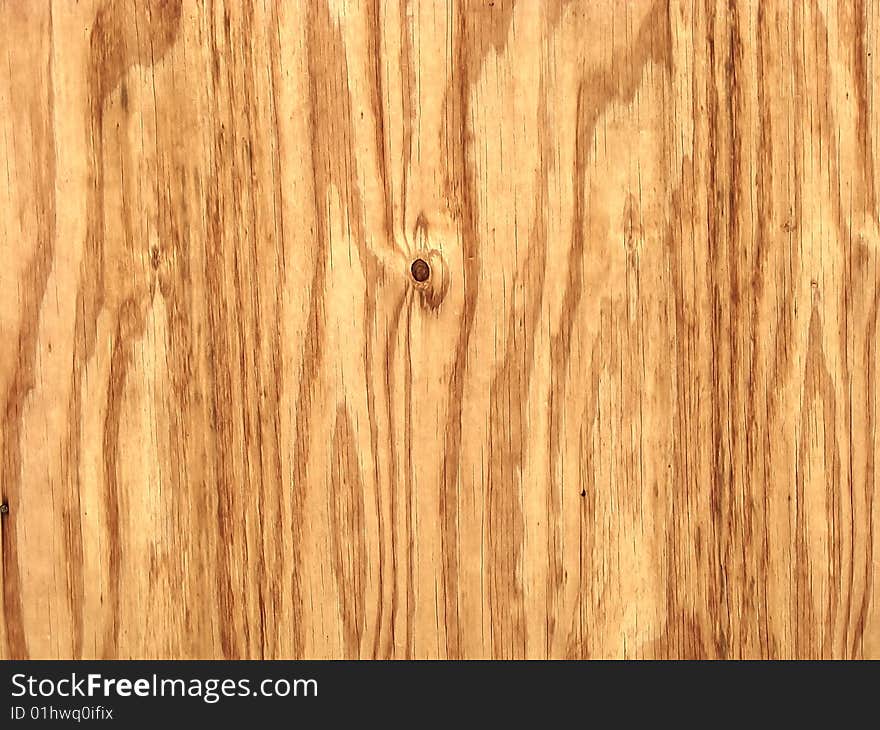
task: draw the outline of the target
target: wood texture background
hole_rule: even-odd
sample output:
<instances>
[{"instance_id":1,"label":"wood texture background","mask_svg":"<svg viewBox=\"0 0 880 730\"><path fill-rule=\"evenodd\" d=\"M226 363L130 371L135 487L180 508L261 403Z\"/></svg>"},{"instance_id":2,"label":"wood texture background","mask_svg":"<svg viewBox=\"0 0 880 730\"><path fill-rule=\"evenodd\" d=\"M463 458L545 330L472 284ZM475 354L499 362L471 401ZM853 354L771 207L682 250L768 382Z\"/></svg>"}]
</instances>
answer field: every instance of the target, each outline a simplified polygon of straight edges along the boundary
<instances>
[{"instance_id":1,"label":"wood texture background","mask_svg":"<svg viewBox=\"0 0 880 730\"><path fill-rule=\"evenodd\" d=\"M878 411L880 2L842 2L322 0L296 1L0 0L0 489L10 511L2 516L2 657L880 657ZM431 279L417 286L408 269L417 255L431 263Z\"/></svg>"}]
</instances>

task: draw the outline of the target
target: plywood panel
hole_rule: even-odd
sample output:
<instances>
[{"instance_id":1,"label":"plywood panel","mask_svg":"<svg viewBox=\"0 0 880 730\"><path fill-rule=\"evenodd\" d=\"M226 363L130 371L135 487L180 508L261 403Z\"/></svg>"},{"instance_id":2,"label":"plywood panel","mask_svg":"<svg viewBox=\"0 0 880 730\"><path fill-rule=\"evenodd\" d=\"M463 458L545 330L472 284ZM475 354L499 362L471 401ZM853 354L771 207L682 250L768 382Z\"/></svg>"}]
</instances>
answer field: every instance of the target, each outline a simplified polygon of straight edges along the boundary
<instances>
[{"instance_id":1,"label":"plywood panel","mask_svg":"<svg viewBox=\"0 0 880 730\"><path fill-rule=\"evenodd\" d=\"M765 657L880 657L878 437L878 308L880 304L878 2L508 1L401 0L1 2L0 7L0 488L3 500L0 653L6 657L720 658Z\"/></svg>"}]
</instances>

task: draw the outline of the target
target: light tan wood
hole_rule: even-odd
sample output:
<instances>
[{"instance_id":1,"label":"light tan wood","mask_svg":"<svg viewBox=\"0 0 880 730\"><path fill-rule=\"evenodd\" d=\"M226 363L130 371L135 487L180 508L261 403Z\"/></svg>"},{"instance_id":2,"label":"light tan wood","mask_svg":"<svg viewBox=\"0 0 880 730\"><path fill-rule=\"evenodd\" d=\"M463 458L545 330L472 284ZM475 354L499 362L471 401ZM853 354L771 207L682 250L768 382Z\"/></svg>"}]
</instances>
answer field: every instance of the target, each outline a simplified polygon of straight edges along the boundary
<instances>
[{"instance_id":1,"label":"light tan wood","mask_svg":"<svg viewBox=\"0 0 880 730\"><path fill-rule=\"evenodd\" d=\"M253 2L0 0L0 475L3 500L0 653L5 657L648 657L880 657L878 442L878 307L880 300L878 205L878 2L366 1ZM426 282L412 278L416 257L431 267Z\"/></svg>"}]
</instances>

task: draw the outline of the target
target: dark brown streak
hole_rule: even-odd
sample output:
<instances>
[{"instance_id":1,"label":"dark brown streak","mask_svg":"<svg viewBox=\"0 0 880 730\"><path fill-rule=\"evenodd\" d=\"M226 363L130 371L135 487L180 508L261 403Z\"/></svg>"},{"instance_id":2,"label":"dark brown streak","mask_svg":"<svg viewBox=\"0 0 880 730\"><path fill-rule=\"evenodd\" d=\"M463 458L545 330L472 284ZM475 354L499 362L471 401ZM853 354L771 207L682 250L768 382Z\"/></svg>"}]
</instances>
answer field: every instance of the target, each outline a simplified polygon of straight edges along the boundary
<instances>
[{"instance_id":1,"label":"dark brown streak","mask_svg":"<svg viewBox=\"0 0 880 730\"><path fill-rule=\"evenodd\" d=\"M727 302L727 347L715 351L728 353L726 380L721 389L727 398L718 397L718 403L726 405L726 412L722 417L725 433L717 435L726 445L726 449L718 445L718 453L726 456L727 512L716 528L721 535L726 593L722 599L730 625L725 632L727 644L736 643L740 653L748 638L741 635L732 636L732 625L737 624L737 631L749 630L749 626L731 619L731 615L750 617L755 616L755 607L743 605L743 600L752 600L749 595L740 595L739 587L752 581L745 563L746 549L750 540L747 508L751 505L750 481L735 472L739 448L747 446L751 435L748 423L744 424L737 419L745 410L740 400L749 393L742 381L742 363L749 355L751 331L743 331L749 321L740 313L744 306L754 306L754 294L741 284L740 262L749 256L747 231L742 230L739 212L741 200L743 156L740 123L743 103L740 79L742 72L742 48L736 3L729 0L726 14L729 26L726 64L729 86L725 99L726 103L724 126L727 138L721 146L728 148L730 174L722 184L727 188L718 193L727 197L725 213L727 228L725 233L727 282L722 281L721 271L715 272L719 285L713 290L717 293L726 284L727 289L721 300ZM727 652L723 637L719 644ZM733 554L737 547L743 552L739 555Z\"/></svg>"},{"instance_id":2,"label":"dark brown streak","mask_svg":"<svg viewBox=\"0 0 880 730\"><path fill-rule=\"evenodd\" d=\"M207 308L207 355L210 457L208 463L210 487L216 491L215 516L218 535L214 546L216 570L214 577L218 611L216 617L222 655L228 658L252 651L252 631L261 632L262 626L252 621L248 612L249 604L241 595L247 584L248 565L236 566L248 556L239 546L247 539L245 513L240 507L238 495L242 478L250 466L244 437L250 429L251 414L246 405L249 368L244 359L249 349L236 324L246 318L242 296L242 268L248 264L245 246L236 238L230 238L225 221L238 219L242 212L242 194L238 182L244 162L236 157L242 153L239 139L234 90L242 83L237 77L237 55L221 56L218 41L218 24L226 46L233 43L228 9L219 17L210 11L209 42L213 58L209 99L213 122L212 154L215 170L208 183L205 204L206 230L204 276L209 291L221 293ZM231 403L243 414L241 419L226 416Z\"/></svg>"},{"instance_id":3,"label":"dark brown streak","mask_svg":"<svg viewBox=\"0 0 880 730\"><path fill-rule=\"evenodd\" d=\"M106 604L109 612L109 622L106 627L101 659L114 658L118 648L122 551L122 540L120 527L119 450L120 421L126 381L132 356L131 350L133 340L143 330L143 317L133 300L128 300L120 307L111 357L107 394L107 408L103 425L104 481L104 498L106 505L108 539L107 572L109 579Z\"/></svg>"},{"instance_id":4,"label":"dark brown streak","mask_svg":"<svg viewBox=\"0 0 880 730\"><path fill-rule=\"evenodd\" d=\"M406 505L406 536L407 540L406 551L407 556L406 585L406 633L404 651L404 657L408 660L414 659L415 633L415 540L413 518L413 507L415 486L413 456L413 424L412 419L413 403L412 338L412 317L413 309L411 305L406 312L405 337L405 359L406 367L404 379L405 416L404 431L405 446L404 453L404 478Z\"/></svg>"},{"instance_id":5,"label":"dark brown streak","mask_svg":"<svg viewBox=\"0 0 880 730\"><path fill-rule=\"evenodd\" d=\"M366 18L369 51L368 56L372 62L369 71L371 106L375 114L376 137L375 142L377 159L379 167L379 176L384 200L383 215L384 213L383 229L387 243L394 244L393 223L393 199L392 190L389 184L388 167L389 154L385 120L385 105L383 95L382 70L382 32L384 25L381 21L380 12L380 0L372 0L368 7Z\"/></svg>"},{"instance_id":6,"label":"dark brown streak","mask_svg":"<svg viewBox=\"0 0 880 730\"><path fill-rule=\"evenodd\" d=\"M723 156L729 154L732 174L736 172L736 150L733 131L729 127L734 124L733 97L735 86L735 68L729 55L721 71L731 77L728 81L732 88L722 91L719 86L718 59L727 47L729 54L733 53L733 22L728 19L728 37L715 37L716 11L714 7L707 14L708 65L712 82L707 89L709 138L708 153L710 163L707 217L708 265L712 273L710 284L710 351L718 354L711 359L710 372L712 394L710 423L712 444L709 466L712 482L709 500L711 521L710 526L712 577L710 597L713 617L713 643L716 656L726 657L732 628L729 598L729 562L725 553L730 543L726 530L727 521L734 518L729 513L734 502L732 463L725 427L729 425L730 378L734 367L725 334L731 321L736 323L738 302L727 302L730 292L721 291L724 284L722 276L727 265L736 266L736 261L727 261L723 244L736 233L735 210L735 186L716 174L719 166L724 164ZM723 45L716 51L716 41ZM728 304L733 311L728 315Z\"/></svg>"},{"instance_id":7,"label":"dark brown streak","mask_svg":"<svg viewBox=\"0 0 880 730\"><path fill-rule=\"evenodd\" d=\"M682 164L682 185L672 191L669 223L664 243L669 260L674 295L675 339L675 380L678 384L674 423L678 436L674 442L671 490L664 517L669 526L666 539L666 626L658 642L656 655L661 658L703 659L710 655L703 633L699 615L695 615L693 605L708 605L706 595L695 595L685 587L690 584L688 573L691 561L682 557L679 545L694 544L699 553L703 549L699 528L692 530L689 521L684 518L692 508L692 495L698 493L700 486L696 460L687 447L698 440L701 426L698 414L696 381L699 365L693 356L698 332L691 316L681 253L689 249L684 234L694 216L694 165Z\"/></svg>"},{"instance_id":8,"label":"dark brown streak","mask_svg":"<svg viewBox=\"0 0 880 730\"><path fill-rule=\"evenodd\" d=\"M523 455L527 445L527 413L531 378L534 366L535 337L540 319L546 273L548 184L553 152L550 140L550 123L547 112L546 64L542 62L538 100L538 146L540 162L536 177L537 196L525 264L515 277L508 315L508 335L502 363L493 378L490 390L489 423L489 465L486 507L488 555L488 600L492 618L492 656L498 658L524 658L526 653L525 612L523 602L524 589L521 568L523 556L524 522L521 508ZM517 292L523 292L526 298L522 314L517 310ZM551 562L559 559L558 553L550 552ZM555 613L549 612L547 621L552 621Z\"/></svg>"},{"instance_id":9,"label":"dark brown streak","mask_svg":"<svg viewBox=\"0 0 880 730\"><path fill-rule=\"evenodd\" d=\"M376 497L375 506L379 528L379 573L380 599L378 604L372 658L390 657L394 647L394 617L396 613L397 565L392 559L392 591L390 625L386 633L386 618L384 612L384 573L386 551L382 502L382 477L380 466L376 394L372 375L375 361L375 321L381 294L386 291L382 260L367 243L363 224L363 206L357 191L356 175L352 173L349 183L350 220L354 227L353 236L359 258L365 274L365 300L363 324L365 338L364 359L365 384L373 461L373 473ZM368 8L367 23L372 32L368 36L371 49L372 64L368 70L372 103L376 116L375 154L378 162L383 200L383 245L395 249L392 189L389 180L389 153L385 119L381 62L381 40L382 26L378 0L374 1ZM343 98L344 112L343 117L347 121L345 150L351 165L355 165L356 153L353 123L351 117L351 100L347 89ZM386 371L390 378L390 360L393 341L403 301L401 297L395 304L394 323L387 334L384 357ZM394 482L396 450L391 437L391 469L389 481L393 532L395 504ZM391 387L386 390L388 426L393 432L393 419L391 415ZM383 632L389 636L387 644L382 642ZM393 534L391 550L394 556Z\"/></svg>"},{"instance_id":10,"label":"dark brown streak","mask_svg":"<svg viewBox=\"0 0 880 730\"><path fill-rule=\"evenodd\" d=\"M500 53L506 44L513 16L514 0L499 0L493 7L478 3L455 5L455 29L449 29L454 41L452 83L446 97L446 131L450 138L448 179L451 184L449 205L459 225L462 254L463 307L450 379L439 507L442 530L442 566L447 658L458 658L462 652L458 586L458 491L460 472L463 396L469 344L479 295L481 265L479 232L477 224L478 208L477 180L473 160L473 131L471 127L471 88L490 49Z\"/></svg>"},{"instance_id":11,"label":"dark brown streak","mask_svg":"<svg viewBox=\"0 0 880 730\"><path fill-rule=\"evenodd\" d=\"M367 246L362 221L362 205L357 188L355 165L355 144L345 47L338 28L330 18L328 9L323 3L315 2L310 5L308 46L311 146L311 155L314 183L316 236L319 246L310 291L310 308L300 385L297 397L294 451L294 535L301 535L304 504L302 490L306 482L310 437L311 404L323 357L323 293L330 240L325 208L329 201L332 182L343 192L351 236L364 267L366 284L364 320L366 343L364 355L365 373L372 373L374 326L377 297L376 284L381 281L381 264L375 253ZM375 396L372 383L368 376L366 386L376 489L376 506L380 536L383 532ZM383 624L383 604L379 600L374 656L385 650L380 644ZM296 569L294 575L294 595L298 606L303 601L301 581ZM384 541L379 537L379 584L383 585ZM301 629L293 652L299 656L302 646Z\"/></svg>"},{"instance_id":12,"label":"dark brown streak","mask_svg":"<svg viewBox=\"0 0 880 730\"><path fill-rule=\"evenodd\" d=\"M756 606L760 652L761 658L768 659L776 654L770 627L769 589L770 577L769 510L769 495L767 487L771 479L768 460L762 457L769 451L770 430L764 417L767 406L760 380L761 347L756 344L751 347L751 353L746 391L749 406L746 455L747 463L747 479L761 490L759 524L755 531L760 541L757 572L760 605ZM760 124L756 164L756 200L755 253L750 284L753 299L750 315L748 335L753 338L759 327L759 304L765 293L765 278L763 274L767 266L768 251L772 238L772 229L768 224L772 215L773 117L765 111L768 98L765 65L765 46L767 33L766 8L760 4L757 15L757 93Z\"/></svg>"},{"instance_id":13,"label":"dark brown streak","mask_svg":"<svg viewBox=\"0 0 880 730\"><path fill-rule=\"evenodd\" d=\"M279 306L283 299L283 284L285 277L285 238L282 187L283 178L280 149L281 130L279 123L277 108L277 87L281 74L280 63L281 53L278 8L273 5L272 18L276 33L271 34L272 52L272 64L271 87L273 125L275 136L274 144L273 177L276 183L275 190L274 216L276 224L275 259L277 266L273 299ZM282 449L280 439L282 429L280 405L286 379L281 355L282 329L280 309L276 309L272 333L272 346L268 349L272 376L264 383L272 409L270 426L275 447L271 467L277 485L283 490L284 479L281 458ZM276 535L281 536L284 528L281 508L276 513L274 528ZM280 614L279 596L273 592L273 603L276 617Z\"/></svg>"},{"instance_id":14,"label":"dark brown streak","mask_svg":"<svg viewBox=\"0 0 880 730\"><path fill-rule=\"evenodd\" d=\"M34 171L32 200L39 206L34 214L37 225L34 253L25 270L23 283L18 287L23 315L17 339L17 354L3 413L3 449L0 487L4 503L9 503L12 510L40 507L21 500L22 432L25 401L36 384L34 372L38 347L41 304L45 295L55 249L55 192L56 158L52 132L55 120L53 71L51 47L52 19L50 5L47 28L42 29L50 41L46 44L45 76L41 79L47 89L45 95L28 95L29 103L20 107L12 105L14 112L29 115L33 123L32 160L28 166ZM3 521L0 531L2 544L3 609L8 659L27 659L28 651L21 601L22 587L18 551L18 532L16 515L15 511ZM81 605L81 536L78 528L69 530L68 555L77 573L68 573L71 595L69 606L75 624L74 652L79 652L82 639L82 624L77 618ZM65 502L64 522L68 525L69 508Z\"/></svg>"},{"instance_id":15,"label":"dark brown streak","mask_svg":"<svg viewBox=\"0 0 880 730\"><path fill-rule=\"evenodd\" d=\"M328 492L328 512L331 522L332 566L340 601L344 636L344 654L347 659L358 659L365 625L366 548L364 528L364 486L359 467L357 453L354 446L356 442L349 413L344 404L340 404L337 410L334 428L330 488Z\"/></svg>"},{"instance_id":16,"label":"dark brown streak","mask_svg":"<svg viewBox=\"0 0 880 730\"><path fill-rule=\"evenodd\" d=\"M872 81L869 77L867 63L869 53L867 43L867 10L865 0L853 0L852 4L844 2L840 7L844 12L849 11L851 23L847 31L853 42L852 55L853 74L856 93L857 121L857 137L861 153L856 156L859 184L855 188L859 193L863 193L864 199L859 202L863 212L876 219L878 212L874 172L873 128L870 117L870 85Z\"/></svg>"},{"instance_id":17,"label":"dark brown streak","mask_svg":"<svg viewBox=\"0 0 880 730\"><path fill-rule=\"evenodd\" d=\"M603 110L614 101L631 101L636 93L646 66L651 61L661 63L669 73L671 35L667 3L662 0L654 5L643 21L638 33L630 46L615 51L605 68L585 74L579 84L575 121L576 129L573 175L574 205L572 220L572 239L568 259L568 277L562 299L562 317L559 330L551 336L550 351L551 366L550 379L550 475L548 488L549 534L548 554L555 555L561 550L562 477L561 472L562 445L561 440L563 406L565 402L573 332L584 291L583 279L585 240L585 228L587 220L587 167L596 124ZM548 603L556 605L562 582L561 564L556 563L549 576Z\"/></svg>"},{"instance_id":18,"label":"dark brown streak","mask_svg":"<svg viewBox=\"0 0 880 730\"><path fill-rule=\"evenodd\" d=\"M91 185L88 192L86 213L87 231L81 266L80 285L77 300L69 423L73 424L68 439L67 458L64 462L64 480L76 494L69 503L66 532L75 537L71 552L74 561L82 559L81 529L76 526L73 511L79 504L80 423L82 414L81 391L86 365L94 352L98 317L105 301L104 258L104 111L107 98L118 86L128 69L134 64L151 65L162 58L175 40L180 14L180 1L160 4L155 0L136 9L134 18L127 12L132 9L121 0L112 0L98 11L90 36L90 57L87 72L89 99L89 123L87 128ZM110 605L113 612L110 621L111 631L117 631L118 613L119 560L110 560L109 567ZM118 516L112 500L109 505L108 526L112 534L118 527ZM82 631L81 620L74 611L76 651L81 652ZM105 475L113 480L104 486L112 492L115 487L115 469L110 469L105 461ZM72 581L74 595L82 593L75 587L82 584L81 574ZM108 395L121 392L122 383L108 390ZM118 374L123 382L128 368L123 366ZM142 37L135 32L141 26L148 32ZM108 413L118 405L107 402ZM123 343L115 343L114 348L127 346ZM113 431L112 418L106 425ZM109 435L105 430L105 445Z\"/></svg>"},{"instance_id":19,"label":"dark brown streak","mask_svg":"<svg viewBox=\"0 0 880 730\"><path fill-rule=\"evenodd\" d=\"M332 132L331 122L322 100L326 92L324 84L335 82L325 67L321 52L322 32L330 22L313 1L309 8L309 32L307 39L311 149L311 161L314 184L315 248L315 266L309 290L309 311L295 411L295 428L293 452L292 517L293 550L297 552L301 551L305 504L305 489L308 482L308 463L311 439L310 427L313 396L324 353L323 292L330 238L324 208L327 202L331 164L326 152L327 143L320 135ZM295 627L292 654L299 657L303 650L302 607L304 600L303 580L300 567L295 561L292 566L292 583ZM335 35L330 36L339 43Z\"/></svg>"},{"instance_id":20,"label":"dark brown streak","mask_svg":"<svg viewBox=\"0 0 880 730\"><path fill-rule=\"evenodd\" d=\"M795 646L796 656L804 658L829 658L836 610L832 597L839 594L839 586L829 586L824 636L820 635L816 620L806 517L806 481L809 476L812 422L821 421L824 438L820 444L824 459L826 491L825 496L829 511L829 551L839 542L835 517L839 513L840 491L840 461L836 430L837 410L833 378L828 370L823 345L822 323L819 308L819 292L814 288L805 366L796 481L797 494L795 528L795 561L797 614L796 619ZM841 580L841 556L828 554L829 580ZM821 418L817 419L815 410L821 400Z\"/></svg>"},{"instance_id":21,"label":"dark brown streak","mask_svg":"<svg viewBox=\"0 0 880 730\"><path fill-rule=\"evenodd\" d=\"M863 594L857 606L853 606L856 564L855 554L856 536L855 486L853 470L853 413L862 399L853 393L851 385L853 377L848 344L852 340L851 319L854 310L863 311L854 300L852 292L875 291L865 320L866 342L863 362L866 363L865 382L866 386L865 405L867 444L874 443L874 410L875 397L877 307L880 294L875 272L870 271L870 250L852 223L853 212L864 215L867 220L876 221L878 214L874 173L873 129L871 124L870 83L868 72L868 17L864 0L852 3L844 3L839 6L841 34L852 38L851 61L855 91L856 117L856 140L861 154L857 154L850 205L856 207L847 214L840 212L841 236L847 241L845 275L845 284L840 290L839 300L845 315L844 327L840 328L841 345L846 355L843 364L844 382L849 383L848 404L850 435L849 472L851 520L850 527L851 553L845 611L847 633L844 637L850 658L858 658L861 647L869 603L872 595L874 574L872 563L873 549L873 511L870 506L874 503L875 449L867 448L865 471L865 492L867 545ZM839 185L834 197L840 199Z\"/></svg>"},{"instance_id":22,"label":"dark brown streak","mask_svg":"<svg viewBox=\"0 0 880 730\"><path fill-rule=\"evenodd\" d=\"M392 313L386 335L383 360L383 369L386 380L386 416L388 420L389 464L389 479L390 519L393 532L398 525L397 510L398 459L396 446L397 440L395 431L392 395L395 391L395 385L393 361L395 345L405 298L400 296ZM376 658L392 658L396 644L396 637L394 633L398 608L398 583L397 576L399 568L396 558L397 554L392 536L391 553L391 574L392 591L389 621L390 625L389 642L386 646L377 645L374 652ZM381 634L377 631L377 640Z\"/></svg>"},{"instance_id":23,"label":"dark brown streak","mask_svg":"<svg viewBox=\"0 0 880 730\"><path fill-rule=\"evenodd\" d=\"M865 571L863 592L851 638L850 657L857 657L857 648L863 651L862 643L868 616L869 605L874 595L875 570L873 561L874 551L874 529L873 510L871 506L875 504L876 478L876 457L877 449L870 446L877 443L877 405L878 401L877 378L878 360L877 345L878 322L880 322L880 281L876 280L876 267L874 272L874 297L868 314L864 345L864 361L867 365L865 402L867 451L865 459L865 472L864 503L867 507L866 524Z\"/></svg>"},{"instance_id":24,"label":"dark brown streak","mask_svg":"<svg viewBox=\"0 0 880 730\"><path fill-rule=\"evenodd\" d=\"M415 73L412 60L413 52L413 38L407 12L409 0L399 0L400 28L400 64L402 79L402 97L401 101L403 132L402 139L403 149L402 154L403 160L401 193L402 199L400 205L401 210L407 211L407 193L409 181L409 172L413 153L412 146L412 130L415 106L417 102L415 98Z\"/></svg>"},{"instance_id":25,"label":"dark brown streak","mask_svg":"<svg viewBox=\"0 0 880 730\"><path fill-rule=\"evenodd\" d=\"M457 6L455 38L456 42L453 76L454 91L451 100L451 117L448 121L448 128L454 137L451 165L453 209L459 218L463 266L464 310L461 317L449 387L447 419L443 451L442 482L439 504L442 533L442 568L446 634L446 658L457 659L462 651L458 588L458 488L462 426L462 403L469 342L474 320L479 289L480 251L476 221L476 182L471 160L471 133L469 129L471 38L465 10Z\"/></svg>"},{"instance_id":26,"label":"dark brown streak","mask_svg":"<svg viewBox=\"0 0 880 730\"><path fill-rule=\"evenodd\" d=\"M256 509L259 519L259 540L262 547L255 558L256 587L259 616L259 658L266 658L270 647L274 642L267 637L267 632L274 632L273 617L278 616L278 593L269 589L269 571L266 565L272 533L267 529L264 521L270 513L271 486L279 483L279 462L266 464L266 451L278 455L277 431L270 431L272 423L278 421L278 398L264 399L263 394L276 386L281 369L275 368L266 373L266 360L273 358L278 338L265 343L264 320L270 333L278 331L278 318L261 310L260 287L248 287L249 281L275 279L275 292L280 290L276 266L267 267L274 273L266 276L259 262L266 260L273 262L283 260L283 250L279 248L277 239L265 239L259 234L258 207L260 200L257 178L258 165L254 152L260 132L255 120L254 105L246 101L256 98L251 36L255 29L253 1L247 0L239 4L243 15L238 24L239 38L248 38L240 44L246 50L235 59L240 60L235 69L239 85L235 100L246 100L235 111L243 116L244 131L235 135L240 139L244 134L245 152L241 164L245 174L234 177L233 191L250 217L241 227L246 232L249 246L241 246L242 265L235 270L244 279L237 282L237 293L250 293L247 300L242 297L239 333L239 343L245 364L242 372L241 395L244 404L255 403L256 407L246 407L243 437L247 456L246 467L250 482L258 486ZM238 189L242 179L247 182L246 192ZM249 342L247 333L253 333L253 342ZM263 58L258 58L255 63L263 64Z\"/></svg>"}]
</instances>

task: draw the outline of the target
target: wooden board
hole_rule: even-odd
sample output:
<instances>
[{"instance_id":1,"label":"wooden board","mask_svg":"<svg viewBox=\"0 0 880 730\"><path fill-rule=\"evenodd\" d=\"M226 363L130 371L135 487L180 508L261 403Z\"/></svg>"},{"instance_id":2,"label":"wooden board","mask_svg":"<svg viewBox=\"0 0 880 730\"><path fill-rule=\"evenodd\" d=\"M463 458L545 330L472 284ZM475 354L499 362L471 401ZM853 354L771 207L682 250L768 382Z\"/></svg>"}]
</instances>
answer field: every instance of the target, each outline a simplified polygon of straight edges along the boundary
<instances>
[{"instance_id":1,"label":"wooden board","mask_svg":"<svg viewBox=\"0 0 880 730\"><path fill-rule=\"evenodd\" d=\"M5 657L443 657L880 657L878 430L880 3L812 2L322 0L290 2L1 0L0 5L0 487L3 497L1 654ZM410 265L419 257L431 267L426 282L415 282Z\"/></svg>"}]
</instances>

